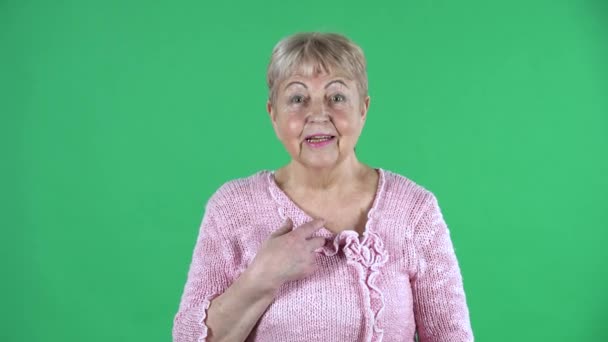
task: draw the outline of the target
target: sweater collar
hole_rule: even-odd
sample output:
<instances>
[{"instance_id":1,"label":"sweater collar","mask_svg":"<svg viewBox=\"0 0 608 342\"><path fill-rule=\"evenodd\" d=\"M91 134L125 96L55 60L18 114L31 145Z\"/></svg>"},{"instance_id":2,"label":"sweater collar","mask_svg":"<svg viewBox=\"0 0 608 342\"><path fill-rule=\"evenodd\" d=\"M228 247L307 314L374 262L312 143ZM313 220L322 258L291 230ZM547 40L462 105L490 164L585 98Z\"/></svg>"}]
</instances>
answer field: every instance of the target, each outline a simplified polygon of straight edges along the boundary
<instances>
[{"instance_id":1,"label":"sweater collar","mask_svg":"<svg viewBox=\"0 0 608 342\"><path fill-rule=\"evenodd\" d=\"M274 177L275 170L263 170L262 172L266 179L267 185L271 196L277 205L278 212L282 220L289 216L293 221L295 226L300 225L313 219L313 218L295 203L291 199L278 185ZM367 214L367 219L364 232L361 236L354 230L348 229L336 234L324 227L318 231L318 235L327 237L350 236L358 237L360 241L366 240L368 235L373 231L373 223L384 196L386 179L385 169L379 168L374 168L379 174L377 186L372 205Z\"/></svg>"}]
</instances>

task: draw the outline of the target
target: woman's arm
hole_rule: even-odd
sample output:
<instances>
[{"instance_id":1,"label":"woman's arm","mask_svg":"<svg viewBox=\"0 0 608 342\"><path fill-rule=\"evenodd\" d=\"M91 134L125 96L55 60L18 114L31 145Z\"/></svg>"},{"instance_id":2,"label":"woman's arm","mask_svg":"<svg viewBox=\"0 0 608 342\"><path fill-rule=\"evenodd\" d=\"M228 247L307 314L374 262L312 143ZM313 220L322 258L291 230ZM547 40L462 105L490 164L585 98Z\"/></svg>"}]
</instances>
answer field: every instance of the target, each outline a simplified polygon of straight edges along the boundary
<instances>
[{"instance_id":1,"label":"woman's arm","mask_svg":"<svg viewBox=\"0 0 608 342\"><path fill-rule=\"evenodd\" d=\"M272 302L277 292L276 288L261 286L259 281L254 274L248 270L243 273L226 291L225 293L212 300L207 315L206 323L210 333L207 338L208 342L227 341L244 341L248 336L262 315Z\"/></svg>"},{"instance_id":2,"label":"woman's arm","mask_svg":"<svg viewBox=\"0 0 608 342\"><path fill-rule=\"evenodd\" d=\"M220 214L215 200L217 193L208 200L193 253L178 311L174 317L172 334L174 342L203 342L207 340L209 329L206 322L209 309L212 301L220 296L229 288L233 281L237 267L234 251L221 232L223 227L219 227L223 221Z\"/></svg>"},{"instance_id":3,"label":"woman's arm","mask_svg":"<svg viewBox=\"0 0 608 342\"><path fill-rule=\"evenodd\" d=\"M314 220L303 225L292 231L292 223L289 219L263 243L251 264L240 276L236 276L236 271L241 265L232 248L234 243L222 233L229 228L219 212L214 200L210 200L202 222L189 271L187 280L178 311L174 319L173 342L244 341L261 316L272 302L278 289L284 282L299 279L313 272L316 268L314 250L326 243L324 238L311 238L312 233L320 228L325 223L321 220Z\"/></svg>"},{"instance_id":4,"label":"woman's arm","mask_svg":"<svg viewBox=\"0 0 608 342\"><path fill-rule=\"evenodd\" d=\"M223 190L219 189L208 201L193 253L186 282L178 310L174 318L172 334L175 342L244 341L257 322L274 298L277 287L263 282L260 276L256 273L254 268L247 269L238 277L237 272L241 265L236 253L233 249L235 244L228 238L230 226L225 214Z\"/></svg>"},{"instance_id":5,"label":"woman's arm","mask_svg":"<svg viewBox=\"0 0 608 342\"><path fill-rule=\"evenodd\" d=\"M415 318L420 342L438 342L442 341L465 342L470 342L474 340L460 268L454 250L449 231L435 196L429 192L426 201L425 209L416 227L416 237L415 241L418 260L418 270L412 282Z\"/></svg>"}]
</instances>

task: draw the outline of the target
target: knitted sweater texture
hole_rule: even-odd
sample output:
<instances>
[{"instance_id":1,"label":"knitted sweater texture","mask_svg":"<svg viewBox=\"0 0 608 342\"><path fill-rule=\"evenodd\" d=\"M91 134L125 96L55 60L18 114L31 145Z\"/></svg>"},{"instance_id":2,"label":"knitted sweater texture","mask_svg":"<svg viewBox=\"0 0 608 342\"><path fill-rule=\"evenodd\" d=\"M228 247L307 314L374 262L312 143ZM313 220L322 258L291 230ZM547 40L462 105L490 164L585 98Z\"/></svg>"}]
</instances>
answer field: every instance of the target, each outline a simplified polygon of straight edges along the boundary
<instances>
[{"instance_id":1,"label":"knitted sweater texture","mask_svg":"<svg viewBox=\"0 0 608 342\"><path fill-rule=\"evenodd\" d=\"M430 191L406 177L377 167L379 178L374 201L368 213L364 232L361 236L352 229L335 234L323 227L312 236L323 236L328 240L325 246L315 252L318 268L313 274L303 279L283 284L272 303L260 318L246 341L277 342L319 341L356 342L412 342L416 331L421 342L457 342L474 341L460 268L447 226L435 195ZM261 245L283 222L286 217L292 218L294 228L313 219L292 201L274 180L274 170L262 170L251 175L226 182L207 201L181 300L173 322L173 342L205 342L208 332L205 319L211 300L223 293L251 263Z\"/></svg>"}]
</instances>

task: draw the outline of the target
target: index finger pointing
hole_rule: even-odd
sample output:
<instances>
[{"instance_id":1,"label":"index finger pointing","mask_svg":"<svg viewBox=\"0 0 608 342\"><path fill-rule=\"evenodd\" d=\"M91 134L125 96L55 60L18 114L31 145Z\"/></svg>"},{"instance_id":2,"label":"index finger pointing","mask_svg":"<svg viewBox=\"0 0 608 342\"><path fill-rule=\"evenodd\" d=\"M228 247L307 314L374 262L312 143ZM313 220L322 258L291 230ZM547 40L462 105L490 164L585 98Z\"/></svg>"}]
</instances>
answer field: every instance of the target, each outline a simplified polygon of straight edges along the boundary
<instances>
[{"instance_id":1,"label":"index finger pointing","mask_svg":"<svg viewBox=\"0 0 608 342\"><path fill-rule=\"evenodd\" d=\"M302 237L306 238L310 237L313 233L319 230L325 224L325 220L321 219L315 219L313 220L303 224L293 231L295 233Z\"/></svg>"}]
</instances>

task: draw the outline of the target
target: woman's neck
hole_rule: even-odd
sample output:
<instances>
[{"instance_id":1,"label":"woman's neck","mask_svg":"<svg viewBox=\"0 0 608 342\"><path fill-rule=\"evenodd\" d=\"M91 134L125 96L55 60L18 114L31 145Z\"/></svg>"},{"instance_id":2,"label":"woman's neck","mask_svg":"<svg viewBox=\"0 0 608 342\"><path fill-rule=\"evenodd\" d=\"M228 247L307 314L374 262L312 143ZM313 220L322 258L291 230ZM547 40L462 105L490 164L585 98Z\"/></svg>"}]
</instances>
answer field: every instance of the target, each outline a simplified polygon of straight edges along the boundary
<instances>
[{"instance_id":1,"label":"woman's neck","mask_svg":"<svg viewBox=\"0 0 608 342\"><path fill-rule=\"evenodd\" d=\"M297 162L292 160L289 164L281 168L275 172L275 180L284 190L288 190L299 193L306 192L342 192L347 189L352 187L363 179L371 168L359 162L355 157L344 160L340 163L330 168L310 168Z\"/></svg>"}]
</instances>

